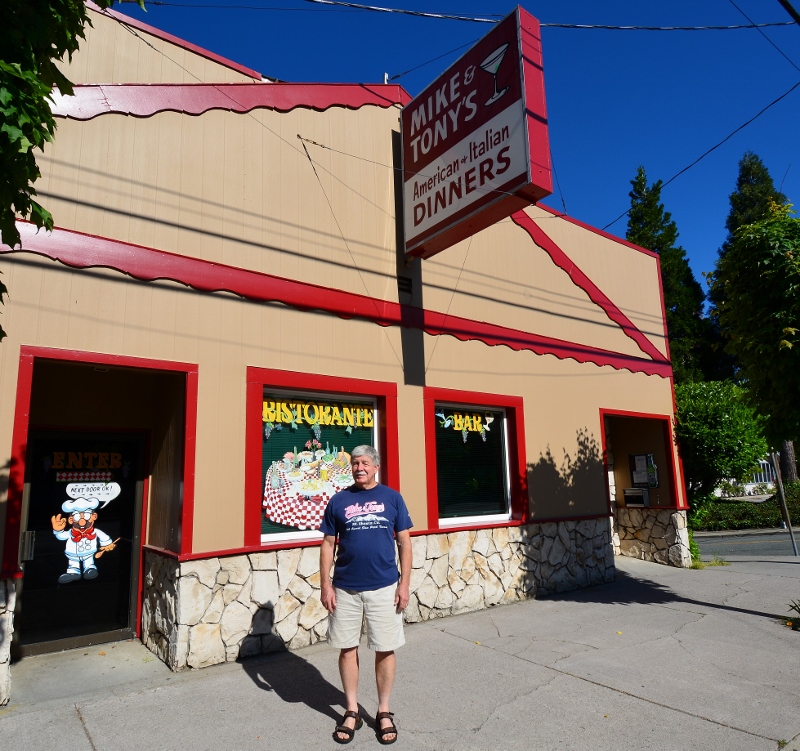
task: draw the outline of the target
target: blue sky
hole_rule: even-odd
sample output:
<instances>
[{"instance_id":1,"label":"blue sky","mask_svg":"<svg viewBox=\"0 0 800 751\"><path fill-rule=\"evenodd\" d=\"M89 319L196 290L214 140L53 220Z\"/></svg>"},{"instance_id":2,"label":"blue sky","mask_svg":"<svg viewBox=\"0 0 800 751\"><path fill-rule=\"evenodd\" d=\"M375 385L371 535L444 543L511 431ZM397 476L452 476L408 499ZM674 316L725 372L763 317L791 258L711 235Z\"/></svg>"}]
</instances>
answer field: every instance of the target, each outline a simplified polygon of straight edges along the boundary
<instances>
[{"instance_id":1,"label":"blue sky","mask_svg":"<svg viewBox=\"0 0 800 751\"><path fill-rule=\"evenodd\" d=\"M570 215L602 229L629 207L628 192L638 164L645 166L650 183L659 178L666 181L800 81L800 26L764 28L764 33L791 61L787 60L756 30L700 31L623 31L543 28L546 91L552 155L559 187L545 203L562 210L562 198ZM487 24L328 8L300 0L169 0L184 7L149 5L146 14L130 3L115 8L267 75L294 82L380 82L386 72L392 77L483 36L491 27ZM800 87L664 189L662 199L675 220L696 277L713 268L718 247L724 239L729 194L735 187L738 160L747 149L761 156L777 185L800 207ZM791 21L777 0L665 0L553 0L521 4L543 23L668 26L732 25L749 23L740 10L756 23ZM482 17L503 17L515 6L496 0L381 0L383 6ZM395 80L414 96L462 53L463 49ZM626 226L623 218L607 230L624 237ZM284 10L257 10L233 6L271 7Z\"/></svg>"}]
</instances>

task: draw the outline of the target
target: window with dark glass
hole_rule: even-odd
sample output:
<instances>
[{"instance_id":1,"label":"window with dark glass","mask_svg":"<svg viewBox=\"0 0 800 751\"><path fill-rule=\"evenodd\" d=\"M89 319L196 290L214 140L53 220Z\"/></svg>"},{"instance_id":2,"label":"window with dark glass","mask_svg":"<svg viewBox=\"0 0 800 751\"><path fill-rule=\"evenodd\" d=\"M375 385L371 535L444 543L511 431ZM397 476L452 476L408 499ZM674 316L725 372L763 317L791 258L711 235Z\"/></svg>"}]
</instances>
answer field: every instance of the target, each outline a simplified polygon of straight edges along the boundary
<instances>
[{"instance_id":1,"label":"window with dark glass","mask_svg":"<svg viewBox=\"0 0 800 751\"><path fill-rule=\"evenodd\" d=\"M483 409L473 406L435 403L437 482L440 520L475 517L489 517L508 518L510 506L509 481L505 410Z\"/></svg>"}]
</instances>

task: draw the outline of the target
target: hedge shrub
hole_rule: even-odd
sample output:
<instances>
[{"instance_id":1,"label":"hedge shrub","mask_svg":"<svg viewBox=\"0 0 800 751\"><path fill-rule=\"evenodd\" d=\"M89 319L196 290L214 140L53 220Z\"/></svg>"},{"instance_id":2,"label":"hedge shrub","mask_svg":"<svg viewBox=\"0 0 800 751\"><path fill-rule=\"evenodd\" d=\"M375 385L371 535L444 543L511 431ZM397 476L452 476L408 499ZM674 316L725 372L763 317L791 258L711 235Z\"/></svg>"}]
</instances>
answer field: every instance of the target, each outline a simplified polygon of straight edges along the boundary
<instances>
[{"instance_id":1,"label":"hedge shrub","mask_svg":"<svg viewBox=\"0 0 800 751\"><path fill-rule=\"evenodd\" d=\"M776 528L781 526L782 516L778 496L774 495L766 501L758 503L721 498L707 497L696 499L689 514L689 528L695 531L709 531ZM787 484L785 488L789 513L793 526L800 526L800 482Z\"/></svg>"}]
</instances>

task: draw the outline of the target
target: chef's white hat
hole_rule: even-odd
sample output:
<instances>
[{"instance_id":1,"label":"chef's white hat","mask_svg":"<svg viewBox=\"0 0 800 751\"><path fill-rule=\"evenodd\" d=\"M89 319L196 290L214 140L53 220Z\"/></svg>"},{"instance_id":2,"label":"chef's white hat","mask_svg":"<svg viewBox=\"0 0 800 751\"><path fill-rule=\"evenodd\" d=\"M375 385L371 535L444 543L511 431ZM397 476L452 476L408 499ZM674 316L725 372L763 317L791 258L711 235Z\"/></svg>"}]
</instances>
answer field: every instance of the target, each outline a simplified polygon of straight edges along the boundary
<instances>
[{"instance_id":1,"label":"chef's white hat","mask_svg":"<svg viewBox=\"0 0 800 751\"><path fill-rule=\"evenodd\" d=\"M86 499L84 498L78 498L65 501L62 505L62 511L69 514L75 512L94 511L99 505L99 500L95 498Z\"/></svg>"}]
</instances>

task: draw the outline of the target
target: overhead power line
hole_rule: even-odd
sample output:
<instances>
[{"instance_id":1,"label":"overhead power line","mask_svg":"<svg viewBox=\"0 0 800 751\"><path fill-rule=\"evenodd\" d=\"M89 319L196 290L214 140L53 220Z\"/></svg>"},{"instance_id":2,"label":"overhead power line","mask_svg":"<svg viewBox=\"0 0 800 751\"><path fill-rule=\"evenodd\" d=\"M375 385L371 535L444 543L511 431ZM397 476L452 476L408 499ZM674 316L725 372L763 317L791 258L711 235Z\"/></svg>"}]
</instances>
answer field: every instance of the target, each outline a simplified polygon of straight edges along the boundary
<instances>
[{"instance_id":1,"label":"overhead power line","mask_svg":"<svg viewBox=\"0 0 800 751\"><path fill-rule=\"evenodd\" d=\"M800 67L783 52L772 39L771 39L760 29L758 29L759 32L769 44L797 70L800 71ZM749 21L752 23L752 19L738 6L734 0L729 0L731 4L742 15Z\"/></svg>"},{"instance_id":2,"label":"overhead power line","mask_svg":"<svg viewBox=\"0 0 800 751\"><path fill-rule=\"evenodd\" d=\"M776 104L782 100L800 86L800 80L789 89L781 95L764 107L756 114L698 157L692 162L674 175L668 180L662 184L662 188L668 185L703 159L721 146L729 140L737 133L753 122L759 117ZM601 229L606 230L629 213L629 208Z\"/></svg>"},{"instance_id":3,"label":"overhead power line","mask_svg":"<svg viewBox=\"0 0 800 751\"><path fill-rule=\"evenodd\" d=\"M495 14L490 14L496 16L493 18L486 18L418 11L389 8L354 3L343 0L305 0L305 2L313 3L323 5L344 7L361 10L386 13L398 13L412 16L450 20L454 20L494 24L498 22L499 17Z\"/></svg>"},{"instance_id":4,"label":"overhead power line","mask_svg":"<svg viewBox=\"0 0 800 751\"><path fill-rule=\"evenodd\" d=\"M392 76L387 79L391 81L402 77L410 73L428 65L463 49L466 47L474 45L478 40L474 40L461 45L454 49L442 54L423 63L417 65L401 73Z\"/></svg>"},{"instance_id":5,"label":"overhead power line","mask_svg":"<svg viewBox=\"0 0 800 751\"><path fill-rule=\"evenodd\" d=\"M797 25L793 22L769 22L771 23L728 25L684 26L647 26L631 25L627 26L611 25L585 24L540 23L541 27L573 29L588 29L634 31L704 31L750 29L768 27Z\"/></svg>"},{"instance_id":6,"label":"overhead power line","mask_svg":"<svg viewBox=\"0 0 800 751\"><path fill-rule=\"evenodd\" d=\"M485 14L489 17L477 17L460 14L437 13L368 5L338 0L303 0L303 2L324 6L319 8L286 7L251 5L231 5L215 3L182 2L171 2L167 0L145 0L145 5L199 9L228 9L287 12L312 12L359 11L398 14L434 19L496 24L503 17L498 14ZM688 26L657 26L629 25L553 23L541 22L540 27L570 29L627 31L716 31L769 28L799 25L794 21L755 24Z\"/></svg>"}]
</instances>

